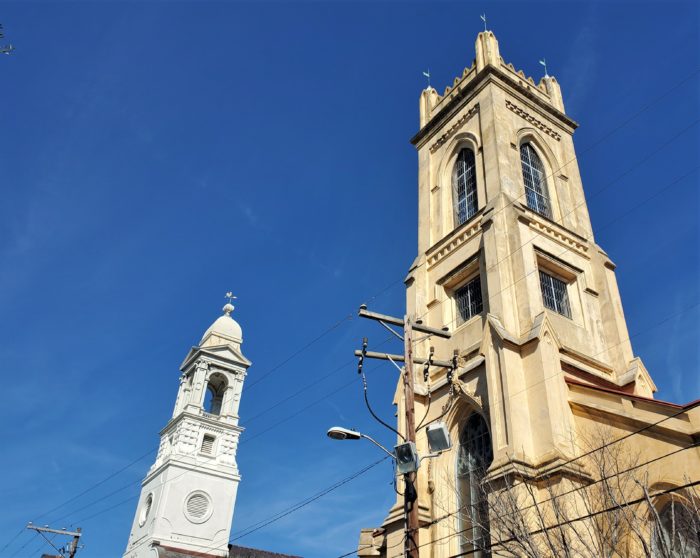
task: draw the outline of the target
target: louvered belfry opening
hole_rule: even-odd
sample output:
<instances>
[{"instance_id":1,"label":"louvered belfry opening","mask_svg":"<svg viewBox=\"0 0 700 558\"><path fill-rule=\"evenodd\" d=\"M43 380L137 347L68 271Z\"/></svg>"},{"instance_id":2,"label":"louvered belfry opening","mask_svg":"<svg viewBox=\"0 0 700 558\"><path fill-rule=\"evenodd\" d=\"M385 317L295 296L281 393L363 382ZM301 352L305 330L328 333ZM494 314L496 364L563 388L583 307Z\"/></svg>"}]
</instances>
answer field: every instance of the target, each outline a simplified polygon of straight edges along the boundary
<instances>
[{"instance_id":1,"label":"louvered belfry opening","mask_svg":"<svg viewBox=\"0 0 700 558\"><path fill-rule=\"evenodd\" d=\"M215 440L215 436L206 434L203 437L201 448L201 452L207 454L212 454Z\"/></svg>"}]
</instances>

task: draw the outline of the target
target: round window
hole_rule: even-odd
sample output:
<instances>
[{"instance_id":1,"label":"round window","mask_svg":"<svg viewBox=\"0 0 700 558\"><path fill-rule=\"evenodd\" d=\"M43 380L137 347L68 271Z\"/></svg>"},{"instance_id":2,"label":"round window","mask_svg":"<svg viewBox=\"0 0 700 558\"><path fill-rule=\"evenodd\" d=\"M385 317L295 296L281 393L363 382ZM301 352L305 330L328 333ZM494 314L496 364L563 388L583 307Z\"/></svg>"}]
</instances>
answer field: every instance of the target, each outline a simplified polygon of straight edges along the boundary
<instances>
[{"instance_id":1,"label":"round window","mask_svg":"<svg viewBox=\"0 0 700 558\"><path fill-rule=\"evenodd\" d=\"M149 515L153 502L153 495L154 494L150 493L142 504L138 522L140 527L144 525Z\"/></svg>"},{"instance_id":2,"label":"round window","mask_svg":"<svg viewBox=\"0 0 700 558\"><path fill-rule=\"evenodd\" d=\"M191 521L195 523L202 523L208 520L214 510L209 495L202 491L195 491L188 496L185 501L185 516Z\"/></svg>"}]
</instances>

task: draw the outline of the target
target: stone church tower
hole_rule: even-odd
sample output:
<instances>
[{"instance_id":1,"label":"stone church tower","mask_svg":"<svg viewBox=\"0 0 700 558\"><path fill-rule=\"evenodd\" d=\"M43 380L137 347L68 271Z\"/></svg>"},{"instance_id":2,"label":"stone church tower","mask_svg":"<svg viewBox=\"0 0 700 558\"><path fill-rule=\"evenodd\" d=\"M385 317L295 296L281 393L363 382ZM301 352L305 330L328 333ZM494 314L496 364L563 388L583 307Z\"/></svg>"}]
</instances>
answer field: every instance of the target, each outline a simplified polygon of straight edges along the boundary
<instances>
[{"instance_id":1,"label":"stone church tower","mask_svg":"<svg viewBox=\"0 0 700 558\"><path fill-rule=\"evenodd\" d=\"M234 308L229 302L224 308L224 315L218 318L204 334L198 346L191 348L181 366L180 385L172 417L160 433L160 444L155 462L145 477L128 544L124 558L165 556L229 556L228 544L237 491L240 477L236 462L236 454L240 433L238 411L244 379L250 363L241 352L242 332L239 324L229 316Z\"/></svg>"},{"instance_id":2,"label":"stone church tower","mask_svg":"<svg viewBox=\"0 0 700 558\"><path fill-rule=\"evenodd\" d=\"M642 361L633 353L615 275L615 264L594 239L572 137L578 125L566 113L557 79L546 75L538 84L502 59L494 33L486 31L477 36L475 59L441 95L430 87L422 92L419 103L421 128L411 141L418 151L418 255L406 276L407 313L432 328L449 328L451 339L428 338L417 343L413 354L427 356L432 345L437 359L448 359L457 351L458 367L450 383L445 369L431 368L427 382L416 365L416 419L446 421L454 449L422 464L417 478L420 557L489 556L488 503L478 499L479 487L486 480L517 479L532 483L534 494L547 495L541 479L570 479L585 486L596 474L579 458L584 436L603 424L613 439L648 426L633 442L649 465L650 486L681 486L687 477L700 478L700 457L697 448L676 453L675 461L655 458L696 442L700 431L700 405L696 403L684 407L652 399L656 388ZM362 530L358 552L360 556L402 556L404 532L403 499L400 495L380 528ZM416 443L422 455L428 454L425 430L419 430ZM399 417L405 416L400 385L395 397ZM477 508L480 522L464 513Z\"/></svg>"}]
</instances>

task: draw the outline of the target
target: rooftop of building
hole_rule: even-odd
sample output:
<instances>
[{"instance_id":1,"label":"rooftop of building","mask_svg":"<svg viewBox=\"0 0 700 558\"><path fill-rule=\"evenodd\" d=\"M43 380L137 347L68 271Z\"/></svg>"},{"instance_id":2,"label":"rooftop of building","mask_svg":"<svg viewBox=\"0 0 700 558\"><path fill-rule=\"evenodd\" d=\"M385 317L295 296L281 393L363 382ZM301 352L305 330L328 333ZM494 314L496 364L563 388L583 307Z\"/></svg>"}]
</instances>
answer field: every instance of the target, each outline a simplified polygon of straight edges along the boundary
<instances>
[{"instance_id":1,"label":"rooftop of building","mask_svg":"<svg viewBox=\"0 0 700 558\"><path fill-rule=\"evenodd\" d=\"M302 558L299 556L274 552L258 549L229 544L228 547L229 551L228 558ZM219 555L190 551L173 547L160 545L153 546L157 551L158 558L222 558Z\"/></svg>"}]
</instances>

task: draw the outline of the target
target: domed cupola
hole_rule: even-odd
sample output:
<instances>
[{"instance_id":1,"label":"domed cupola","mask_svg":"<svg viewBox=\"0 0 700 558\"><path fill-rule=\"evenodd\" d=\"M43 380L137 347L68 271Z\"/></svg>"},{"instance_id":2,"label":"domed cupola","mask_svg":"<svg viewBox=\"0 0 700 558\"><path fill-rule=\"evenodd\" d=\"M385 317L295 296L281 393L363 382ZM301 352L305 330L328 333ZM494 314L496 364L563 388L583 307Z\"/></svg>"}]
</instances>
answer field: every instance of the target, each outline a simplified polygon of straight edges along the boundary
<instances>
[{"instance_id":1,"label":"domed cupola","mask_svg":"<svg viewBox=\"0 0 700 558\"><path fill-rule=\"evenodd\" d=\"M242 330L240 325L231 317L234 307L230 301L223 307L224 315L220 316L205 332L199 344L200 347L232 344L239 348L242 341Z\"/></svg>"}]
</instances>

